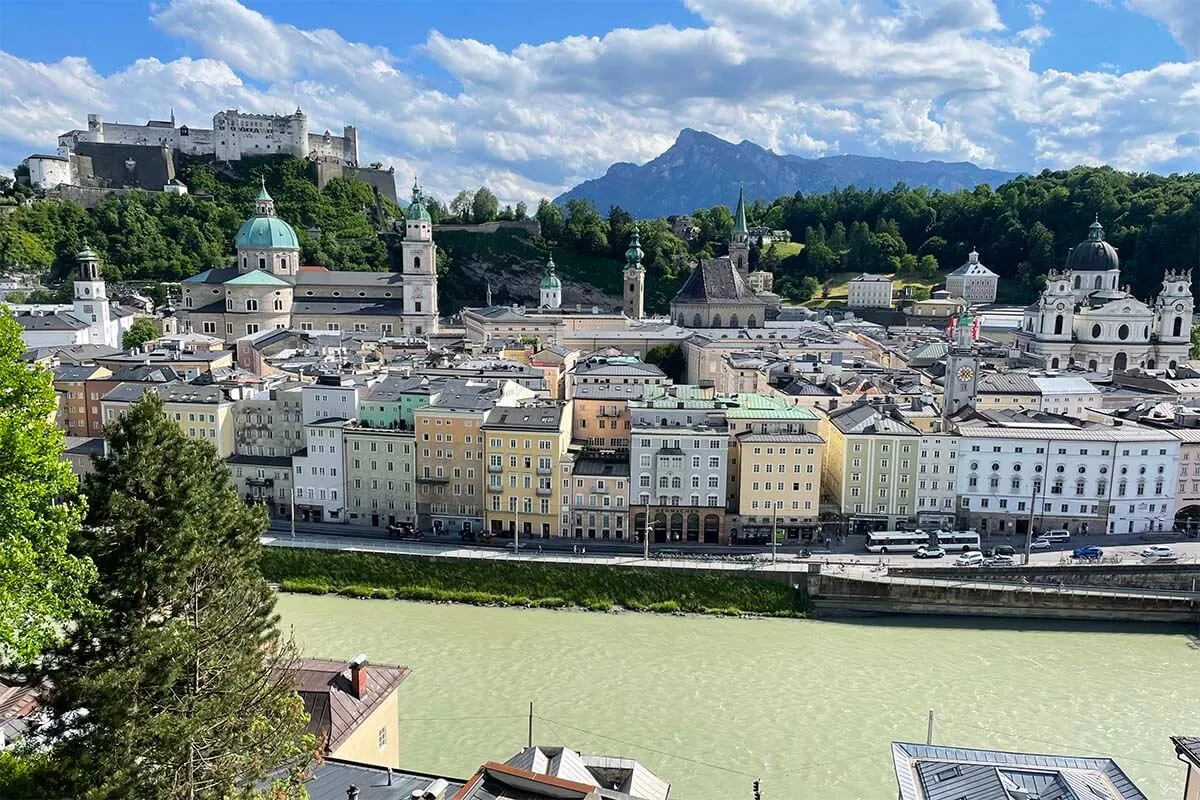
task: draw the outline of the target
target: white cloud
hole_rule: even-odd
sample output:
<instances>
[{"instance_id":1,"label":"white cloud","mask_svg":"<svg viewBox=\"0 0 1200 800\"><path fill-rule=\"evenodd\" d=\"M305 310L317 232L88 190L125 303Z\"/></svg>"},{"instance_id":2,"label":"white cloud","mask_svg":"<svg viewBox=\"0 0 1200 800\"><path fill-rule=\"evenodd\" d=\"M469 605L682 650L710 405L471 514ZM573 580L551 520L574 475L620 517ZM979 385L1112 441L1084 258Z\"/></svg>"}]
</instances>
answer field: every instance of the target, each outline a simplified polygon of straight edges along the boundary
<instances>
[{"instance_id":1,"label":"white cloud","mask_svg":"<svg viewBox=\"0 0 1200 800\"><path fill-rule=\"evenodd\" d=\"M774 150L812 156L842 152L953 160L1024 170L1102 160L1138 170L1200 157L1195 120L1200 118L1200 60L1128 73L1033 71L1029 54L1049 36L1038 1L1023 6L1031 25L1008 27L991 0L685 0L699 22L689 28L661 25L500 49L485 41L451 38L434 29L414 54L348 41L332 29L306 30L277 22L232 0L176 0L152 12L153 23L203 56L165 62L146 57L110 74L98 74L83 57L39 64L0 52L0 153L13 159L53 146L58 132L82 125L88 111L126 122L162 117L171 104L182 121L207 126L213 112L228 107L279 114L301 104L317 130L357 124L364 158L394 165L402 192L415 174L440 198L487 182L505 202L549 196L620 161L643 162L665 150L683 126L704 130L733 141L749 139ZM1186 35L1191 0L1126 0ZM455 88L435 87L406 67L413 57L431 59L458 83Z\"/></svg>"},{"instance_id":2,"label":"white cloud","mask_svg":"<svg viewBox=\"0 0 1200 800\"><path fill-rule=\"evenodd\" d=\"M1200 0L1127 0L1127 5L1131 9L1156 19L1165 24L1172 35L1184 49L1191 59L1200 59Z\"/></svg>"}]
</instances>

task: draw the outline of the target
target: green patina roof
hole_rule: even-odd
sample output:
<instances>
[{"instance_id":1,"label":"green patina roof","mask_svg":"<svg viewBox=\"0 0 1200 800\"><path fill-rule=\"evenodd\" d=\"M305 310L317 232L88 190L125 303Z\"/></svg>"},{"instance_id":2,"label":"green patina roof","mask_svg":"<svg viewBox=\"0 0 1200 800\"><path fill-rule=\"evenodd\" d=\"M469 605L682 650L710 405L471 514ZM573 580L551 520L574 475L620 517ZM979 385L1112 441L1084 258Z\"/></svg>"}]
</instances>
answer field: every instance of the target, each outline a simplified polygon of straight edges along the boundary
<instances>
[{"instance_id":1,"label":"green patina roof","mask_svg":"<svg viewBox=\"0 0 1200 800\"><path fill-rule=\"evenodd\" d=\"M260 191L255 201L271 201L272 199L267 190L265 186L265 178L261 185Z\"/></svg>"},{"instance_id":2,"label":"green patina roof","mask_svg":"<svg viewBox=\"0 0 1200 800\"><path fill-rule=\"evenodd\" d=\"M255 216L245 221L238 231L235 241L236 248L262 248L299 249L298 238L293 228L280 218L272 216Z\"/></svg>"},{"instance_id":3,"label":"green patina roof","mask_svg":"<svg viewBox=\"0 0 1200 800\"><path fill-rule=\"evenodd\" d=\"M239 275L226 281L226 285L289 285L287 282L267 272L260 270L254 270Z\"/></svg>"},{"instance_id":4,"label":"green patina roof","mask_svg":"<svg viewBox=\"0 0 1200 800\"><path fill-rule=\"evenodd\" d=\"M561 283L555 272L555 266L552 256L547 265L545 275L540 283L540 289L561 289Z\"/></svg>"},{"instance_id":5,"label":"green patina roof","mask_svg":"<svg viewBox=\"0 0 1200 800\"><path fill-rule=\"evenodd\" d=\"M424 196L418 179L414 178L414 183L412 189L411 202L407 209L406 214L407 220L433 222L424 203Z\"/></svg>"},{"instance_id":6,"label":"green patina roof","mask_svg":"<svg viewBox=\"0 0 1200 800\"><path fill-rule=\"evenodd\" d=\"M629 246L625 253L626 261L626 269L643 269L641 262L644 253L640 246L640 238L638 226L635 224L633 229Z\"/></svg>"},{"instance_id":7,"label":"green patina roof","mask_svg":"<svg viewBox=\"0 0 1200 800\"><path fill-rule=\"evenodd\" d=\"M735 223L733 231L736 233L748 234L748 228L746 218L743 187L739 186L739 196L735 216Z\"/></svg>"},{"instance_id":8,"label":"green patina roof","mask_svg":"<svg viewBox=\"0 0 1200 800\"><path fill-rule=\"evenodd\" d=\"M76 254L76 259L80 261L95 261L99 260L97 255L90 247L85 239L84 239L81 251Z\"/></svg>"}]
</instances>

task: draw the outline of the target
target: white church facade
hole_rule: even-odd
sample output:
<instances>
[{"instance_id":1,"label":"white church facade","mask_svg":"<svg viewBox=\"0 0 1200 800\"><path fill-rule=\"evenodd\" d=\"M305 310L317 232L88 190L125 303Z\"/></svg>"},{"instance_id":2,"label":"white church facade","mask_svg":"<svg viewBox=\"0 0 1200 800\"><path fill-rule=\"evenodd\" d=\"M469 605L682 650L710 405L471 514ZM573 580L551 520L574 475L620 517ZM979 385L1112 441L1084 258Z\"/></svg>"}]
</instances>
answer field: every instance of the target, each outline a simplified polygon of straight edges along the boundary
<instances>
[{"instance_id":1,"label":"white church facade","mask_svg":"<svg viewBox=\"0 0 1200 800\"><path fill-rule=\"evenodd\" d=\"M23 343L30 348L53 347L89 344L120 348L123 335L132 325L135 318L134 310L110 301L100 270L99 256L84 242L83 248L76 256L79 266L78 278L74 283L74 298L71 306L14 306L15 319L21 325Z\"/></svg>"},{"instance_id":2,"label":"white church facade","mask_svg":"<svg viewBox=\"0 0 1200 800\"><path fill-rule=\"evenodd\" d=\"M1064 270L1052 270L1039 300L1026 308L1017 340L1022 355L1048 369L1080 368L1100 372L1124 371L1135 368L1155 369L1174 368L1188 358L1194 306L1190 271L1167 271L1157 298L1151 304L1137 299L1120 282L1119 259L1115 248L1104 240L1104 230L1098 220L1091 225L1087 239L1070 251Z\"/></svg>"}]
</instances>

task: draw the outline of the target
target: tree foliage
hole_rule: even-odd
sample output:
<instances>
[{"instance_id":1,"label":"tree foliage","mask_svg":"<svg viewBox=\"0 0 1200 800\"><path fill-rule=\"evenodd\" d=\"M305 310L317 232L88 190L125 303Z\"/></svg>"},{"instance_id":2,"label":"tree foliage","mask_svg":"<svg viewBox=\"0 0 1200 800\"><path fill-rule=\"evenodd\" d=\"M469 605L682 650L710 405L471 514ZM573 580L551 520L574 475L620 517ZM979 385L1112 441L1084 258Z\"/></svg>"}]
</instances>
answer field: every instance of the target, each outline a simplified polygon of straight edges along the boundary
<instances>
[{"instance_id":1,"label":"tree foliage","mask_svg":"<svg viewBox=\"0 0 1200 800\"><path fill-rule=\"evenodd\" d=\"M139 317L133 322L128 330L123 334L121 345L123 349L141 348L148 342L159 337L159 332L152 319L145 317Z\"/></svg>"},{"instance_id":2,"label":"tree foliage","mask_svg":"<svg viewBox=\"0 0 1200 800\"><path fill-rule=\"evenodd\" d=\"M657 365L670 378L677 383L681 383L686 379L687 362L686 357L678 344L662 344L652 348L646 353L645 363Z\"/></svg>"},{"instance_id":3,"label":"tree foliage","mask_svg":"<svg viewBox=\"0 0 1200 800\"><path fill-rule=\"evenodd\" d=\"M66 623L90 610L86 592L96 572L88 558L68 552L69 541L83 518L84 506L75 477L63 456L64 436L50 421L57 407L51 376L44 368L29 366L20 358L24 350L20 327L6 309L0 309L0 663L26 664L57 639Z\"/></svg>"},{"instance_id":4,"label":"tree foliage","mask_svg":"<svg viewBox=\"0 0 1200 800\"><path fill-rule=\"evenodd\" d=\"M51 687L46 700L50 714L48 796L91 798L226 798L242 783L257 780L277 766L310 750L312 742L302 734L307 716L290 683L295 648L277 631L273 592L259 573L259 535L266 525L265 513L242 502L212 444L183 437L176 424L165 417L159 396L150 392L105 431L110 447L84 485L90 501L86 524L75 541L75 550L95 561L100 575L89 596L104 613L82 621L62 646L47 656L42 667Z\"/></svg>"},{"instance_id":5,"label":"tree foliage","mask_svg":"<svg viewBox=\"0 0 1200 800\"><path fill-rule=\"evenodd\" d=\"M499 208L498 200L493 192L485 186L481 186L474 194L471 204L471 218L474 223L484 223L496 220Z\"/></svg>"}]
</instances>

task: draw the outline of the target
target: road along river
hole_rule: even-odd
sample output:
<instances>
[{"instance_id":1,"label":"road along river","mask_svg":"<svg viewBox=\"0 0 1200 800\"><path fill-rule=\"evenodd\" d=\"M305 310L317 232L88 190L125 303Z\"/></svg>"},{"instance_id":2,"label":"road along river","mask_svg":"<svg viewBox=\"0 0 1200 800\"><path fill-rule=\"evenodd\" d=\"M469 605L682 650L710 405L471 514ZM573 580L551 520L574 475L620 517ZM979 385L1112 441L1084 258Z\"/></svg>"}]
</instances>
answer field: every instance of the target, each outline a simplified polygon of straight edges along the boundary
<instances>
[{"instance_id":1,"label":"road along river","mask_svg":"<svg viewBox=\"0 0 1200 800\"><path fill-rule=\"evenodd\" d=\"M1171 800L1182 795L1183 772L1166 737L1200 734L1200 640L1183 629L928 618L843 621L757 620L477 607L281 594L278 609L307 656L349 659L361 651L378 663L404 663L415 670L400 692L400 764L406 768L465 777L486 760L503 760L524 745L529 701L536 703L534 742L638 759L673 785L672 796L685 800L733 800L751 797L751 780L762 777L765 800L872 800L896 796L888 746L892 740L925 741L928 710L935 710L935 743L960 746L1115 757L1149 797Z\"/></svg>"}]
</instances>

